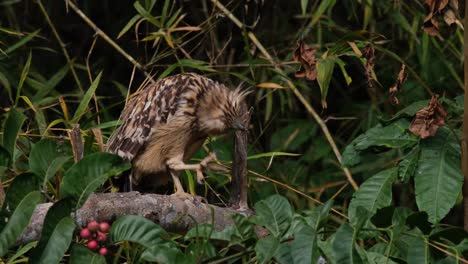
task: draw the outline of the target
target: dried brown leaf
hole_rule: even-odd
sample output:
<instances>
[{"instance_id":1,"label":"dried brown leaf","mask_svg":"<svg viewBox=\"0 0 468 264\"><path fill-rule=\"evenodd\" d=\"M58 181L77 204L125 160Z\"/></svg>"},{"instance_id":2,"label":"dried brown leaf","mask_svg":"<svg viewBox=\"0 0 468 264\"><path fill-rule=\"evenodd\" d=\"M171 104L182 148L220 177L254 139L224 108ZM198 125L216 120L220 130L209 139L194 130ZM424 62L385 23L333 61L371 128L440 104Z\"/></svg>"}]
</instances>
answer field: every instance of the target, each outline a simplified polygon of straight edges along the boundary
<instances>
[{"instance_id":1,"label":"dried brown leaf","mask_svg":"<svg viewBox=\"0 0 468 264\"><path fill-rule=\"evenodd\" d=\"M413 120L410 126L409 130L414 134L418 136L423 139L434 136L440 126L441 128L445 123L445 118L447 117L447 113L439 102L436 96L433 96L429 104L425 107L419 110Z\"/></svg>"},{"instance_id":2,"label":"dried brown leaf","mask_svg":"<svg viewBox=\"0 0 468 264\"><path fill-rule=\"evenodd\" d=\"M309 80L316 80L317 77L316 62L315 54L316 50L310 47L302 41L298 42L298 46L294 52L294 60L301 63L301 70L295 73L295 78L305 78Z\"/></svg>"},{"instance_id":3,"label":"dried brown leaf","mask_svg":"<svg viewBox=\"0 0 468 264\"><path fill-rule=\"evenodd\" d=\"M389 96L390 102L394 105L398 105L399 103L399 101L396 95L401 89L403 85L407 78L407 74L405 72L406 65L404 64L402 64L398 77L395 83L389 90Z\"/></svg>"}]
</instances>

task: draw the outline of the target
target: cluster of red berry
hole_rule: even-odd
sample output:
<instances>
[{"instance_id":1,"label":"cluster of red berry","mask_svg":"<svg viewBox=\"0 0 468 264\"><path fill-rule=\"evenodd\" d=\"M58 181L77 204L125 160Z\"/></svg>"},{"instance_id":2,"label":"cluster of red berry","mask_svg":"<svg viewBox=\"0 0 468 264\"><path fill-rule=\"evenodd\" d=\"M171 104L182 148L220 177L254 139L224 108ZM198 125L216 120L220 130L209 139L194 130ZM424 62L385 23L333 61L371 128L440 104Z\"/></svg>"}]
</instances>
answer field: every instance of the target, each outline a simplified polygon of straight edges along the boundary
<instances>
[{"instance_id":1,"label":"cluster of red berry","mask_svg":"<svg viewBox=\"0 0 468 264\"><path fill-rule=\"evenodd\" d=\"M80 231L80 237L84 239L88 240L87 246L90 250L97 251L99 248L99 255L108 255L108 249L103 246L99 247L99 245L107 241L107 234L110 229L110 225L106 222L102 222L98 223L97 221L92 221L88 223L87 227Z\"/></svg>"}]
</instances>

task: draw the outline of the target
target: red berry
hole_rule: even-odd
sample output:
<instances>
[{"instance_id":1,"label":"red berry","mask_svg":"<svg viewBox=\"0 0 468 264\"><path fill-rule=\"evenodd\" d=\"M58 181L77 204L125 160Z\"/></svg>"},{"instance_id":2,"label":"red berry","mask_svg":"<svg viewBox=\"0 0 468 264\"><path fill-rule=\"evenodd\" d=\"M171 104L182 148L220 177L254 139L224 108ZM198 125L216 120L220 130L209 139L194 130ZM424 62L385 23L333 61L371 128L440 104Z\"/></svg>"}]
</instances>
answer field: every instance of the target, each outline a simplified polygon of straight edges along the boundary
<instances>
[{"instance_id":1,"label":"red berry","mask_svg":"<svg viewBox=\"0 0 468 264\"><path fill-rule=\"evenodd\" d=\"M94 232L98 230L99 229L99 225L96 221L92 221L88 223L88 226L87 226L90 231Z\"/></svg>"},{"instance_id":2,"label":"red berry","mask_svg":"<svg viewBox=\"0 0 468 264\"><path fill-rule=\"evenodd\" d=\"M85 228L81 230L80 233L81 238L87 239L91 237L91 233L89 229L87 228Z\"/></svg>"},{"instance_id":3,"label":"red berry","mask_svg":"<svg viewBox=\"0 0 468 264\"><path fill-rule=\"evenodd\" d=\"M87 243L87 247L91 250L97 250L98 248L98 242L96 240L92 240Z\"/></svg>"},{"instance_id":4,"label":"red berry","mask_svg":"<svg viewBox=\"0 0 468 264\"><path fill-rule=\"evenodd\" d=\"M107 248L103 247L99 250L99 254L104 256L105 255L109 254L108 253L108 252Z\"/></svg>"},{"instance_id":5,"label":"red berry","mask_svg":"<svg viewBox=\"0 0 468 264\"><path fill-rule=\"evenodd\" d=\"M107 236L106 234L99 231L97 233L97 241L102 242L106 241L107 240Z\"/></svg>"},{"instance_id":6,"label":"red berry","mask_svg":"<svg viewBox=\"0 0 468 264\"><path fill-rule=\"evenodd\" d=\"M110 225L106 222L101 222L99 225L100 232L101 231L107 233L110 229Z\"/></svg>"}]
</instances>

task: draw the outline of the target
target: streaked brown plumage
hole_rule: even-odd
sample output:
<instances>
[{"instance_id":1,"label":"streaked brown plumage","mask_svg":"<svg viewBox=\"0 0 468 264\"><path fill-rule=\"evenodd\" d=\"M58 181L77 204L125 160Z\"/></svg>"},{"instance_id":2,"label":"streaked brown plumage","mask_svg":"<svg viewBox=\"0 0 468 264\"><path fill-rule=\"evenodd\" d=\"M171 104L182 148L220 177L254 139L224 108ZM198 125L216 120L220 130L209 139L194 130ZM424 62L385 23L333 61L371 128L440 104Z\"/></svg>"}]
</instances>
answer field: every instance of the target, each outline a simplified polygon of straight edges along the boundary
<instances>
[{"instance_id":1,"label":"streaked brown plumage","mask_svg":"<svg viewBox=\"0 0 468 264\"><path fill-rule=\"evenodd\" d=\"M147 189L164 183L171 179L175 182L176 195L186 196L178 177L181 170L196 170L199 183L203 180L202 167L215 157L211 154L199 164L185 164L203 144L208 136L223 134L232 129L244 129L242 120L246 112L246 105L244 101L246 94L239 89L232 90L221 84L200 75L190 73L176 75L159 80L154 84L150 84L145 87L129 100L120 117L122 124L113 134L108 141L107 148L109 152L115 153L128 161L132 162L131 186L139 186Z\"/></svg>"}]
</instances>

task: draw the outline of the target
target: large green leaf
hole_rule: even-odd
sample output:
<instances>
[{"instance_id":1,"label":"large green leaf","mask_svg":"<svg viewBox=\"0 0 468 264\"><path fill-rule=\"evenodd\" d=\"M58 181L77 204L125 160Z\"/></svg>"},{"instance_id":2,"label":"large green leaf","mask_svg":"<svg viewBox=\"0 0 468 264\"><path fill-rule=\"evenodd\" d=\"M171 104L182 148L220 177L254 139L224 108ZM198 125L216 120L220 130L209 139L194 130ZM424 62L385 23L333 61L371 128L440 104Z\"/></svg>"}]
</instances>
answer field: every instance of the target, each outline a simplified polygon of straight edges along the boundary
<instances>
[{"instance_id":1,"label":"large green leaf","mask_svg":"<svg viewBox=\"0 0 468 264\"><path fill-rule=\"evenodd\" d=\"M430 260L428 244L426 242L422 237L414 237L410 239L409 243L410 247L408 248L407 257L407 263L411 263L426 264L431 263Z\"/></svg>"},{"instance_id":2,"label":"large green leaf","mask_svg":"<svg viewBox=\"0 0 468 264\"><path fill-rule=\"evenodd\" d=\"M390 264L398 264L384 255L374 252L367 252L366 250L367 259L367 263L372 264L385 264L383 263Z\"/></svg>"},{"instance_id":3,"label":"large green leaf","mask_svg":"<svg viewBox=\"0 0 468 264\"><path fill-rule=\"evenodd\" d=\"M167 264L177 263L184 264L189 264L196 263L192 256L185 255L176 247L171 244L165 243L166 244L161 244L153 246L145 250L141 255L141 259L149 262Z\"/></svg>"},{"instance_id":4,"label":"large green leaf","mask_svg":"<svg viewBox=\"0 0 468 264\"><path fill-rule=\"evenodd\" d=\"M100 255L93 252L84 246L80 244L74 243L71 248L70 257L70 264L84 264L82 263L91 264L106 264L106 261L104 257Z\"/></svg>"},{"instance_id":5,"label":"large green leaf","mask_svg":"<svg viewBox=\"0 0 468 264\"><path fill-rule=\"evenodd\" d=\"M165 235L166 233L160 226L141 216L135 216L129 215L127 216L123 216L113 223L110 233L110 242L113 243L121 241L128 241L135 242L149 248L162 243L161 236Z\"/></svg>"},{"instance_id":6,"label":"large green leaf","mask_svg":"<svg viewBox=\"0 0 468 264\"><path fill-rule=\"evenodd\" d=\"M358 137L353 143L357 150L364 150L372 146L378 146L390 148L399 148L418 143L418 139L412 134L407 131L410 124L408 120L404 119L400 119L386 126L378 125L366 131L363 137Z\"/></svg>"},{"instance_id":7,"label":"large green leaf","mask_svg":"<svg viewBox=\"0 0 468 264\"><path fill-rule=\"evenodd\" d=\"M312 209L311 212L307 212L305 217L304 218L307 223L317 231L319 230L320 226L324 225L329 216L329 213L333 204L333 200L328 200L327 202L323 204Z\"/></svg>"},{"instance_id":8,"label":"large green leaf","mask_svg":"<svg viewBox=\"0 0 468 264\"><path fill-rule=\"evenodd\" d=\"M378 173L366 180L354 194L349 206L348 213L350 218L350 222L356 223L357 214L357 210L358 206L361 206L369 211L369 212L374 213L380 208L390 205L392 198L392 194L391 190L392 184L396 176L397 172L396 168L391 168Z\"/></svg>"},{"instance_id":9,"label":"large green leaf","mask_svg":"<svg viewBox=\"0 0 468 264\"><path fill-rule=\"evenodd\" d=\"M281 264L289 264L294 263L292 254L291 247L288 243L281 243L278 248L274 257L277 262Z\"/></svg>"},{"instance_id":10,"label":"large green leaf","mask_svg":"<svg viewBox=\"0 0 468 264\"><path fill-rule=\"evenodd\" d=\"M444 127L438 130L437 134L433 137L422 141L420 145L421 151L417 171L415 177L415 185L416 201L419 209L428 213L430 223L439 222L450 210L454 205L460 193L463 182L463 177L460 164L460 148L456 138L450 130Z\"/></svg>"},{"instance_id":11,"label":"large green leaf","mask_svg":"<svg viewBox=\"0 0 468 264\"><path fill-rule=\"evenodd\" d=\"M76 226L74 220L70 217L65 217L59 221L50 237L48 242L42 253L42 255L38 263L48 264L59 263L62 258L69 247L73 237L73 233Z\"/></svg>"},{"instance_id":12,"label":"large green leaf","mask_svg":"<svg viewBox=\"0 0 468 264\"><path fill-rule=\"evenodd\" d=\"M7 190L3 207L2 214L7 217L10 213L10 212L14 211L24 198L28 194L39 189L40 184L40 180L38 176L32 173L24 173L15 177L13 181Z\"/></svg>"},{"instance_id":13,"label":"large green leaf","mask_svg":"<svg viewBox=\"0 0 468 264\"><path fill-rule=\"evenodd\" d=\"M417 145L417 147L413 148L403 159L398 165L398 177L401 181L408 182L411 177L413 177L414 174L416 170L418 163L420 151L420 149Z\"/></svg>"},{"instance_id":14,"label":"large green leaf","mask_svg":"<svg viewBox=\"0 0 468 264\"><path fill-rule=\"evenodd\" d=\"M426 106L429 102L429 100L420 100L422 101L417 101L399 111L393 116L391 120L393 120L399 118L403 116L411 117L415 115L417 111Z\"/></svg>"},{"instance_id":15,"label":"large green leaf","mask_svg":"<svg viewBox=\"0 0 468 264\"><path fill-rule=\"evenodd\" d=\"M89 195L105 182L111 176L117 175L130 168L130 164L124 163L119 156L109 153L100 152L91 154L85 157L65 172L60 188L60 194L62 198L70 197L74 199L78 207L86 201Z\"/></svg>"},{"instance_id":16,"label":"large green leaf","mask_svg":"<svg viewBox=\"0 0 468 264\"><path fill-rule=\"evenodd\" d=\"M45 256L46 248L51 247L50 245L56 243L55 240L59 239L63 242L66 237L57 238L56 230L58 230L58 226L63 219L69 218L72 212L74 204L71 199L62 199L51 206L47 212L41 233L41 236L38 244L33 251L31 257L31 263L40 263ZM66 247L62 244L57 244L57 247ZM67 246L64 250L65 250L69 247ZM65 236L65 233L61 234ZM70 237L71 240L71 234Z\"/></svg>"},{"instance_id":17,"label":"large green leaf","mask_svg":"<svg viewBox=\"0 0 468 264\"><path fill-rule=\"evenodd\" d=\"M14 157L14 151L18 135L25 120L26 120L26 116L15 108L12 108L9 113L5 123L3 139L3 145L10 155L10 157Z\"/></svg>"},{"instance_id":18,"label":"large green leaf","mask_svg":"<svg viewBox=\"0 0 468 264\"><path fill-rule=\"evenodd\" d=\"M15 244L16 240L27 226L33 213L36 206L42 199L41 195L39 191L33 191L24 197L18 205L6 224L2 230L0 234L0 257L4 256L8 252L8 248Z\"/></svg>"},{"instance_id":19,"label":"large green leaf","mask_svg":"<svg viewBox=\"0 0 468 264\"><path fill-rule=\"evenodd\" d=\"M40 176L43 182L43 186L51 177L53 177L58 170L68 161L70 160L72 156L65 149L58 145L56 141L52 139L43 139L36 143L32 148L29 157L29 164L31 171L35 173Z\"/></svg>"},{"instance_id":20,"label":"large green leaf","mask_svg":"<svg viewBox=\"0 0 468 264\"><path fill-rule=\"evenodd\" d=\"M325 108L326 106L326 99L331 79L333 75L334 65L335 65L335 61L333 57L329 57L327 58L318 60L316 65L317 73L317 80L319 84L321 92L322 100L322 104ZM331 1L326 1L329 2Z\"/></svg>"},{"instance_id":21,"label":"large green leaf","mask_svg":"<svg viewBox=\"0 0 468 264\"><path fill-rule=\"evenodd\" d=\"M258 240L255 246L255 251L257 255L258 263L267 263L275 256L280 244L280 242L278 238L271 235L267 236Z\"/></svg>"},{"instance_id":22,"label":"large green leaf","mask_svg":"<svg viewBox=\"0 0 468 264\"><path fill-rule=\"evenodd\" d=\"M408 120L404 119L400 119L386 126L378 125L368 130L353 140L345 149L343 153L343 165L348 166L352 166L361 162L360 152L372 147L397 148L408 147L417 144L418 140L415 136L407 131L410 124Z\"/></svg>"},{"instance_id":23,"label":"large green leaf","mask_svg":"<svg viewBox=\"0 0 468 264\"><path fill-rule=\"evenodd\" d=\"M301 227L297 228L294 234L294 239L291 245L291 253L293 260L293 264L301 264L316 263L320 255L317 243L317 234L314 229L310 226L306 224L302 224Z\"/></svg>"},{"instance_id":24,"label":"large green leaf","mask_svg":"<svg viewBox=\"0 0 468 264\"><path fill-rule=\"evenodd\" d=\"M353 264L364 263L357 251L355 247L356 247L355 243L354 232L352 228L349 224L345 223L338 229L335 235L332 245L333 254L336 262L333 263L340 264Z\"/></svg>"},{"instance_id":25,"label":"large green leaf","mask_svg":"<svg viewBox=\"0 0 468 264\"><path fill-rule=\"evenodd\" d=\"M255 208L256 214L253 220L256 224L264 226L268 229L273 236L279 237L287 231L292 221L293 211L287 199L279 195L273 195L264 200L260 201L255 204Z\"/></svg>"},{"instance_id":26,"label":"large green leaf","mask_svg":"<svg viewBox=\"0 0 468 264\"><path fill-rule=\"evenodd\" d=\"M74 123L75 122L78 122L83 114L84 114L99 84L102 74L102 70L93 81L89 88L82 99L81 99L80 103L77 108L72 119Z\"/></svg>"}]
</instances>

